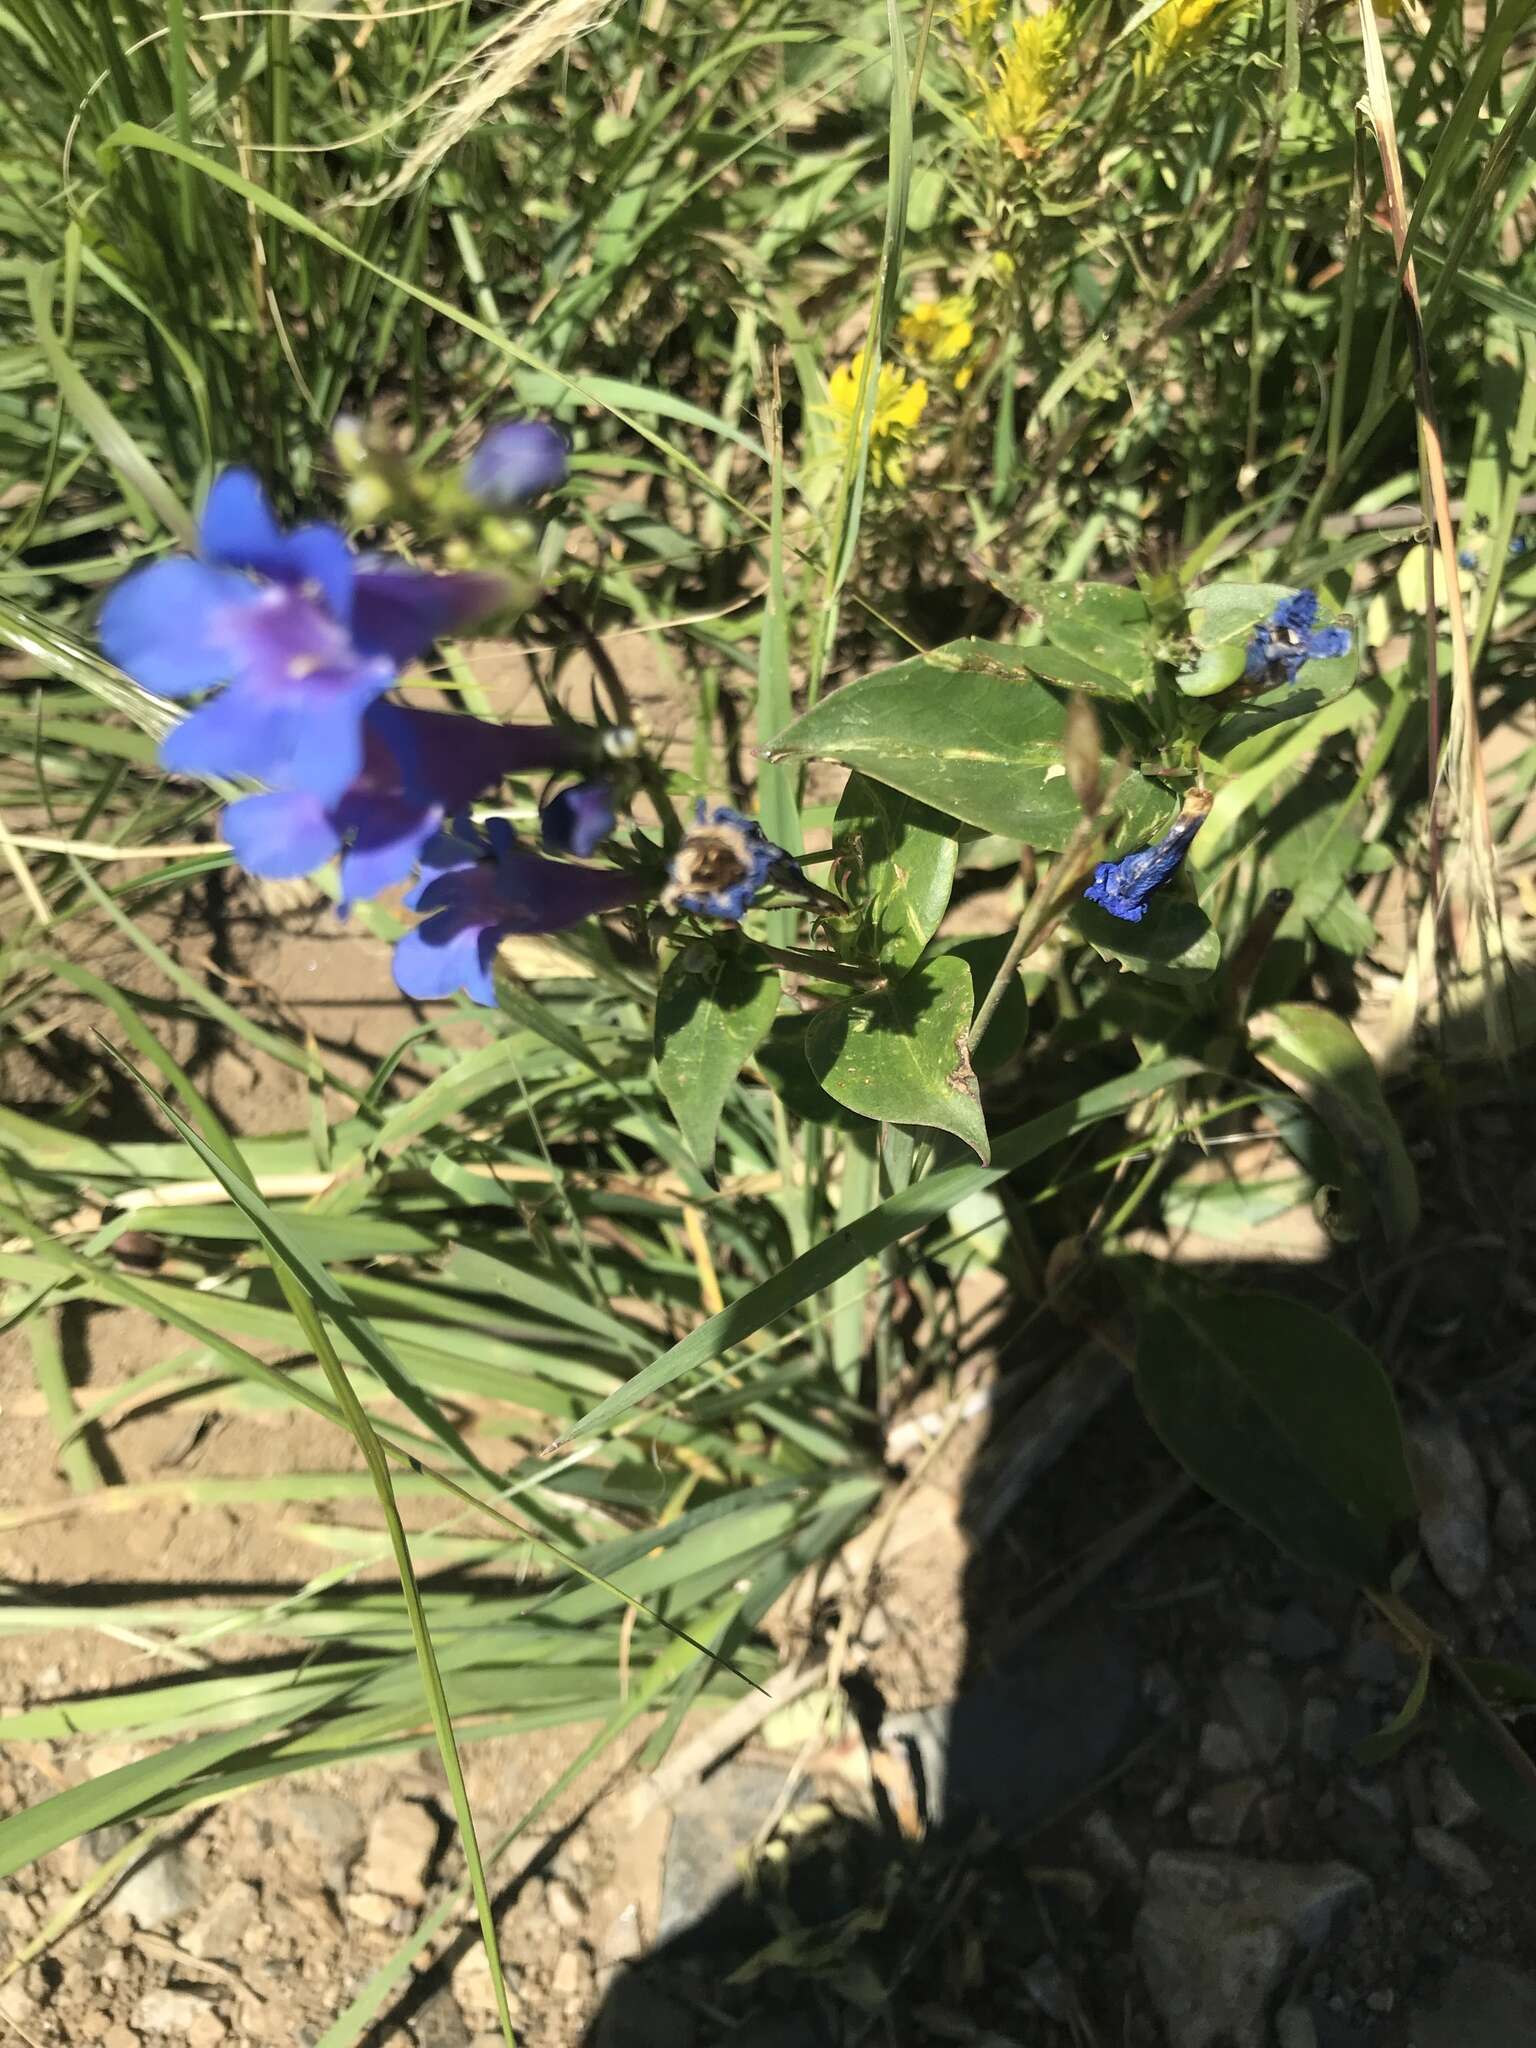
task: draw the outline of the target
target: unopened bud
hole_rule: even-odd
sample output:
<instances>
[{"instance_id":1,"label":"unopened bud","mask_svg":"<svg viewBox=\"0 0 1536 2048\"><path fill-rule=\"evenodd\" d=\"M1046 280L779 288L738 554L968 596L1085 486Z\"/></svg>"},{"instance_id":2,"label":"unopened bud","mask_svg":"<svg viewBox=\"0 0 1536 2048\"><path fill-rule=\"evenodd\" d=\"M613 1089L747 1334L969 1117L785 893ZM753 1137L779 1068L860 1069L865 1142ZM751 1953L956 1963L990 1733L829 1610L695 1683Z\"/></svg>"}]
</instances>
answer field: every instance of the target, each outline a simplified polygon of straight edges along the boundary
<instances>
[{"instance_id":1,"label":"unopened bud","mask_svg":"<svg viewBox=\"0 0 1536 2048\"><path fill-rule=\"evenodd\" d=\"M1085 814L1091 816L1098 811L1102 786L1102 739L1099 721L1089 698L1080 691L1069 697L1063 735L1063 756L1068 780Z\"/></svg>"}]
</instances>

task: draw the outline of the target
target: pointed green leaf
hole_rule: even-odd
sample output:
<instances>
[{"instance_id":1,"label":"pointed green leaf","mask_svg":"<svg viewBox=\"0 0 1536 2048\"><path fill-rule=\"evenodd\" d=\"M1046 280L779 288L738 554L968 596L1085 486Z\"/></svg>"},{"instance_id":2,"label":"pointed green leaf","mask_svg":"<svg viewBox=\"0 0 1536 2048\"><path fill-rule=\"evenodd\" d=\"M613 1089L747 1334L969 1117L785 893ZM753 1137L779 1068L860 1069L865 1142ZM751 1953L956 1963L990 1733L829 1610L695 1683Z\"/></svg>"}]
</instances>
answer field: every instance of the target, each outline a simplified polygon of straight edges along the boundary
<instances>
[{"instance_id":1,"label":"pointed green leaf","mask_svg":"<svg viewBox=\"0 0 1536 2048\"><path fill-rule=\"evenodd\" d=\"M1136 1378L1142 1408L1164 1444L1206 1490L1260 1529L1307 1568L1377 1586L1387 1583L1399 1530L1417 1513L1400 1423L1390 1386L1375 1357L1331 1319L1278 1295L1204 1294L1181 1283L1146 1315L1138 1348Z\"/></svg>"},{"instance_id":2,"label":"pointed green leaf","mask_svg":"<svg viewBox=\"0 0 1536 2048\"><path fill-rule=\"evenodd\" d=\"M985 1162L989 1146L968 1044L974 1001L969 966L952 954L929 960L875 1000L844 1005L823 1012L814 1020L806 1042L811 1066L832 1098L872 1120L934 1127L957 1134Z\"/></svg>"},{"instance_id":3,"label":"pointed green leaf","mask_svg":"<svg viewBox=\"0 0 1536 2048\"><path fill-rule=\"evenodd\" d=\"M1164 892L1150 899L1145 917L1139 924L1113 917L1098 904L1081 901L1071 910L1070 924L1101 956L1116 961L1151 980L1167 983L1193 982L1207 979L1221 961L1221 941L1205 912L1193 900Z\"/></svg>"},{"instance_id":4,"label":"pointed green leaf","mask_svg":"<svg viewBox=\"0 0 1536 2048\"><path fill-rule=\"evenodd\" d=\"M772 755L832 758L967 823L1050 851L1063 846L1082 816L1061 759L1066 699L1028 672L1033 651L978 641L962 641L845 686L806 713L771 744ZM1118 840L1128 846L1156 838L1170 821L1176 805L1168 792L1132 769L1120 782L1111 807L1119 822ZM1107 757L1102 766L1106 786L1114 780L1115 766Z\"/></svg>"},{"instance_id":5,"label":"pointed green leaf","mask_svg":"<svg viewBox=\"0 0 1536 2048\"><path fill-rule=\"evenodd\" d=\"M957 823L908 796L856 773L850 778L837 810L833 831L838 886L859 915L847 946L851 958L881 965L894 978L915 965L948 907L958 854Z\"/></svg>"},{"instance_id":6,"label":"pointed green leaf","mask_svg":"<svg viewBox=\"0 0 1536 2048\"><path fill-rule=\"evenodd\" d=\"M1415 1172L1369 1056L1347 1022L1332 1012L1311 1004L1279 1004L1252 1023L1251 1046L1258 1062L1296 1092L1336 1139L1349 1183L1344 1191L1374 1206L1389 1242L1399 1243L1411 1236L1419 1221L1419 1200Z\"/></svg>"},{"instance_id":7,"label":"pointed green leaf","mask_svg":"<svg viewBox=\"0 0 1536 2048\"><path fill-rule=\"evenodd\" d=\"M655 1018L655 1050L660 1088L694 1157L707 1169L713 1163L719 1116L741 1070L772 1025L779 998L779 974L760 955L700 947L688 947L669 964L659 988Z\"/></svg>"}]
</instances>

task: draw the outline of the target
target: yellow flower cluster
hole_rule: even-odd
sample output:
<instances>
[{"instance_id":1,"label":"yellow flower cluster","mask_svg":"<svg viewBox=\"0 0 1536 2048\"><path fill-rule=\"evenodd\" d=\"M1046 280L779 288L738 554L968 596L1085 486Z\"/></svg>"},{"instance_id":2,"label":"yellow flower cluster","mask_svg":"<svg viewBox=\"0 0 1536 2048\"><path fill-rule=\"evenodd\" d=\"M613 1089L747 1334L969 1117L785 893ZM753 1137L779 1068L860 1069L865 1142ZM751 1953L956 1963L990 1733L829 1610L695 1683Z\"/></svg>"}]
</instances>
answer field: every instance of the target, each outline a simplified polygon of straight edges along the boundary
<instances>
[{"instance_id":1,"label":"yellow flower cluster","mask_svg":"<svg viewBox=\"0 0 1536 2048\"><path fill-rule=\"evenodd\" d=\"M989 36L1001 11L1002 0L956 0L952 19L963 40L974 50L983 44Z\"/></svg>"},{"instance_id":2,"label":"yellow flower cluster","mask_svg":"<svg viewBox=\"0 0 1536 2048\"><path fill-rule=\"evenodd\" d=\"M1177 59L1186 58L1199 50L1218 26L1218 17L1228 10L1229 0L1168 0L1146 24L1146 43L1142 60L1143 72L1152 77L1165 70Z\"/></svg>"},{"instance_id":3,"label":"yellow flower cluster","mask_svg":"<svg viewBox=\"0 0 1536 2048\"><path fill-rule=\"evenodd\" d=\"M1040 133L1056 108L1071 55L1073 28L1067 7L1053 4L1040 14L1030 15L1015 9L990 79L983 82L980 120L985 131L1004 148L1020 158L1034 154Z\"/></svg>"},{"instance_id":4,"label":"yellow flower cluster","mask_svg":"<svg viewBox=\"0 0 1536 2048\"><path fill-rule=\"evenodd\" d=\"M947 376L956 391L964 390L972 378L972 366L965 360L975 343L974 300L965 295L950 295L936 301L911 301L897 326L897 336L909 355L919 363Z\"/></svg>"},{"instance_id":5,"label":"yellow flower cluster","mask_svg":"<svg viewBox=\"0 0 1536 2048\"><path fill-rule=\"evenodd\" d=\"M906 483L906 461L927 403L928 389L925 380L910 378L898 364L884 363L879 370L869 442L869 473L875 484L901 488ZM829 380L827 412L835 422L843 454L854 431L865 356L862 349L848 361L838 366Z\"/></svg>"}]
</instances>

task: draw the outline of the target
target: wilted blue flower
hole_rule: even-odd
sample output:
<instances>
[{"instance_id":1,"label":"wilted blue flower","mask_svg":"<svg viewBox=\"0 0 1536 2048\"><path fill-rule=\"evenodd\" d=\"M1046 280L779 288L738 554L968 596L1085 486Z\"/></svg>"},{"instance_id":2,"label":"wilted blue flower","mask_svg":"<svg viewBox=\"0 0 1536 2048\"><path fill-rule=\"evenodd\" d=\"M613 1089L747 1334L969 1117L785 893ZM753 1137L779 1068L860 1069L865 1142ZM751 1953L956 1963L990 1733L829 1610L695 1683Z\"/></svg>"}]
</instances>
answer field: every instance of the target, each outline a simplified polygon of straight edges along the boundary
<instances>
[{"instance_id":1,"label":"wilted blue flower","mask_svg":"<svg viewBox=\"0 0 1536 2048\"><path fill-rule=\"evenodd\" d=\"M535 420L504 421L492 427L481 440L465 468L464 483L470 495L492 509L501 510L559 487L567 475L567 449L563 436L547 422Z\"/></svg>"},{"instance_id":2,"label":"wilted blue flower","mask_svg":"<svg viewBox=\"0 0 1536 2048\"><path fill-rule=\"evenodd\" d=\"M1194 838L1211 810L1213 798L1204 790L1188 791L1181 813L1161 840L1117 860L1098 863L1083 899L1100 905L1112 916L1125 922L1140 923L1144 918L1150 897L1177 872Z\"/></svg>"},{"instance_id":3,"label":"wilted blue flower","mask_svg":"<svg viewBox=\"0 0 1536 2048\"><path fill-rule=\"evenodd\" d=\"M542 843L547 850L588 859L615 830L616 816L613 788L605 781L583 781L561 790L543 806L540 816Z\"/></svg>"},{"instance_id":4,"label":"wilted blue flower","mask_svg":"<svg viewBox=\"0 0 1536 2048\"><path fill-rule=\"evenodd\" d=\"M1348 653L1351 642L1349 628L1341 623L1319 628L1316 623L1320 603L1315 592L1304 589L1278 602L1268 620L1257 625L1248 643L1244 674L1249 682L1292 683L1306 660L1333 658Z\"/></svg>"},{"instance_id":5,"label":"wilted blue flower","mask_svg":"<svg viewBox=\"0 0 1536 2048\"><path fill-rule=\"evenodd\" d=\"M248 797L226 808L221 826L241 866L268 879L304 875L340 851L343 906L372 896L406 878L423 847L448 818L507 775L574 767L592 752L597 735L549 726L501 725L450 712L431 711L379 701L364 713L364 761L360 774L331 804L303 790Z\"/></svg>"},{"instance_id":6,"label":"wilted blue flower","mask_svg":"<svg viewBox=\"0 0 1536 2048\"><path fill-rule=\"evenodd\" d=\"M738 923L762 888L788 871L797 877L800 871L793 859L768 840L757 823L729 807L718 807L711 813L702 798L696 807L696 823L687 832L671 864L669 881L661 899L663 908Z\"/></svg>"},{"instance_id":7,"label":"wilted blue flower","mask_svg":"<svg viewBox=\"0 0 1536 2048\"><path fill-rule=\"evenodd\" d=\"M198 775L245 776L334 803L363 772L363 712L434 639L495 607L505 587L498 578L475 575L435 576L400 565L358 561L338 528L320 523L281 531L252 472L223 472L210 492L199 527L200 557L174 556L133 572L109 594L100 617L100 639L109 658L154 694L177 699L226 686L172 730L160 747L160 760L169 769Z\"/></svg>"},{"instance_id":8,"label":"wilted blue flower","mask_svg":"<svg viewBox=\"0 0 1536 2048\"><path fill-rule=\"evenodd\" d=\"M482 831L467 823L436 837L422 852L423 879L407 899L408 906L425 913L423 922L398 941L393 960L395 981L405 995L417 1000L447 997L460 988L477 1003L494 1006L493 969L498 946L509 935L547 933L569 928L590 917L637 900L644 890L633 875L613 870L595 870L548 859L519 847L512 827L503 819L490 819Z\"/></svg>"},{"instance_id":9,"label":"wilted blue flower","mask_svg":"<svg viewBox=\"0 0 1536 2048\"><path fill-rule=\"evenodd\" d=\"M1458 565L1466 570L1471 571L1476 569L1478 565L1478 556L1475 550L1468 548L1464 548L1458 552Z\"/></svg>"}]
</instances>

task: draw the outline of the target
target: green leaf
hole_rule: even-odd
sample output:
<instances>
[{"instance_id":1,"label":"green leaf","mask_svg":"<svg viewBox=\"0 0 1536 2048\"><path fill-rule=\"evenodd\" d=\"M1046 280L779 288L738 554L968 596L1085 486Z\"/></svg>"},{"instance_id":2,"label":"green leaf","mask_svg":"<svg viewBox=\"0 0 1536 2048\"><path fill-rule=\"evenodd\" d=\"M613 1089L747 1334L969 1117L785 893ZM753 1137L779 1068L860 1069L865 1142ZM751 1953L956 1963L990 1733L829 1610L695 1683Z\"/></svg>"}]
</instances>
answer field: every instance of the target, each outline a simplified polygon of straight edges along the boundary
<instances>
[{"instance_id":1,"label":"green leaf","mask_svg":"<svg viewBox=\"0 0 1536 2048\"><path fill-rule=\"evenodd\" d=\"M814 1072L833 1099L873 1120L936 1127L960 1137L985 1162L989 1144L967 1042L975 1003L968 965L951 954L932 958L874 1001L848 1004L821 1012L808 1032L807 1051Z\"/></svg>"},{"instance_id":2,"label":"green leaf","mask_svg":"<svg viewBox=\"0 0 1536 2048\"><path fill-rule=\"evenodd\" d=\"M760 957L739 951L689 946L672 960L663 977L657 999L654 1042L660 1088L692 1154L707 1170L713 1163L718 1123L724 1104L742 1068L772 1026L779 999L779 973Z\"/></svg>"},{"instance_id":3,"label":"green leaf","mask_svg":"<svg viewBox=\"0 0 1536 2048\"><path fill-rule=\"evenodd\" d=\"M980 1048L973 1048L973 1066L979 1077L984 1078L1016 1054L1029 1034L1029 993L1022 969L1013 972ZM983 1001L1001 967L1012 942L1012 934L1005 932L941 940L939 951L967 962L978 1004Z\"/></svg>"},{"instance_id":4,"label":"green leaf","mask_svg":"<svg viewBox=\"0 0 1536 2048\"><path fill-rule=\"evenodd\" d=\"M1436 1726L1454 1771L1487 1817L1513 1839L1536 1848L1536 1791L1506 1750L1497 1733L1459 1692L1443 1677L1436 1684Z\"/></svg>"},{"instance_id":5,"label":"green leaf","mask_svg":"<svg viewBox=\"0 0 1536 2048\"><path fill-rule=\"evenodd\" d=\"M611 1429L623 1414L687 1374L718 1359L812 1295L828 1289L843 1274L948 1213L952 1207L1103 1118L1120 1114L1129 1106L1199 1071L1191 1060L1162 1060L1094 1089L1012 1131L997 1141L990 1166L966 1164L932 1173L887 1198L876 1209L825 1236L772 1277L721 1309L591 1410L560 1441L571 1442Z\"/></svg>"},{"instance_id":6,"label":"green leaf","mask_svg":"<svg viewBox=\"0 0 1536 2048\"><path fill-rule=\"evenodd\" d=\"M844 687L802 716L771 744L771 755L832 758L967 823L1049 851L1063 846L1082 816L1061 760L1066 701L1028 671L1034 652L981 641L961 641ZM1171 820L1176 805L1168 792L1132 769L1122 780L1112 803L1123 845L1139 844L1158 836ZM1105 786L1113 780L1114 763L1103 761Z\"/></svg>"},{"instance_id":7,"label":"green leaf","mask_svg":"<svg viewBox=\"0 0 1536 2048\"><path fill-rule=\"evenodd\" d=\"M1421 1652L1413 1684L1401 1708L1382 1728L1355 1745L1352 1754L1361 1766L1376 1766L1388 1760L1402 1748L1414 1732L1427 1698L1434 1656L1428 1649Z\"/></svg>"},{"instance_id":8,"label":"green leaf","mask_svg":"<svg viewBox=\"0 0 1536 2048\"><path fill-rule=\"evenodd\" d=\"M1238 680L1242 672L1234 657L1245 649L1255 627L1286 599L1297 594L1293 587L1270 584L1223 583L1206 586L1190 593L1190 628L1199 656L1178 678L1180 690L1192 696L1211 696ZM1239 733L1313 710L1349 689L1358 671L1358 637L1352 633L1350 650L1340 656L1305 661L1294 683L1283 683L1254 697L1236 716L1248 722L1236 728Z\"/></svg>"},{"instance_id":9,"label":"green leaf","mask_svg":"<svg viewBox=\"0 0 1536 2048\"><path fill-rule=\"evenodd\" d=\"M1170 983L1194 982L1208 978L1221 961L1221 941L1205 912L1189 898L1163 893L1151 898L1144 919L1138 924L1113 917L1098 904L1079 900L1068 921L1096 952L1155 981Z\"/></svg>"},{"instance_id":10,"label":"green leaf","mask_svg":"<svg viewBox=\"0 0 1536 2048\"><path fill-rule=\"evenodd\" d=\"M1138 1349L1136 1380L1142 1406L1160 1439L1207 1491L1260 1529L1307 1568L1381 1586L1389 1576L1398 1526L1412 1522L1416 1509L1397 1410L1389 1384L1375 1358L1333 1321L1284 1297L1266 1294L1203 1294L1182 1283L1146 1315Z\"/></svg>"},{"instance_id":11,"label":"green leaf","mask_svg":"<svg viewBox=\"0 0 1536 2048\"><path fill-rule=\"evenodd\" d=\"M1152 625L1146 601L1138 590L1112 584L1086 582L1045 585L1039 601L1047 637L1052 646L1080 657L1120 683L1138 689L1149 687L1154 677L1150 645Z\"/></svg>"},{"instance_id":12,"label":"green leaf","mask_svg":"<svg viewBox=\"0 0 1536 2048\"><path fill-rule=\"evenodd\" d=\"M957 824L907 795L855 773L848 782L834 820L833 837L838 885L859 916L847 942L850 957L881 965L894 979L916 964L948 907L958 855Z\"/></svg>"},{"instance_id":13,"label":"green leaf","mask_svg":"<svg viewBox=\"0 0 1536 2048\"><path fill-rule=\"evenodd\" d=\"M1390 1243L1399 1243L1411 1236L1419 1221L1419 1202L1415 1172L1369 1056L1345 1020L1319 1006L1295 1003L1279 1005L1253 1021L1251 1047L1258 1062L1298 1094L1335 1138L1346 1178L1345 1192L1355 1210L1374 1207Z\"/></svg>"}]
</instances>

